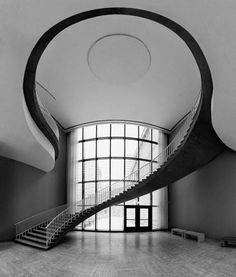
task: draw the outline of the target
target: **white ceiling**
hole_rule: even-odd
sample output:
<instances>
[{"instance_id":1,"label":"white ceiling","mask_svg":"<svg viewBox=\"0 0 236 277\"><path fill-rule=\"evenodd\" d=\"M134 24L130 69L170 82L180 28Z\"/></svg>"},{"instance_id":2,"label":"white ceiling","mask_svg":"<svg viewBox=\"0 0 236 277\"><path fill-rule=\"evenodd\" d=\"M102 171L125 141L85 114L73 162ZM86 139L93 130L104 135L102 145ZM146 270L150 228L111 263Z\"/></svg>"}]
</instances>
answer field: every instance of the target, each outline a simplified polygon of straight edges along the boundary
<instances>
[{"instance_id":1,"label":"white ceiling","mask_svg":"<svg viewBox=\"0 0 236 277\"><path fill-rule=\"evenodd\" d=\"M65 129L75 125L98 120L130 120L150 123L168 129L172 128L193 106L200 89L200 75L195 61L187 46L177 35L165 27L149 20L122 15L109 15L88 20L71 26L58 35L49 45L42 56L38 67L36 79L55 96L56 101L47 98L44 102L55 117Z\"/></svg>"},{"instance_id":2,"label":"white ceiling","mask_svg":"<svg viewBox=\"0 0 236 277\"><path fill-rule=\"evenodd\" d=\"M130 35L124 34L111 34L100 38L92 44L87 53L87 62L90 69L94 76L102 81L107 82L111 84L118 85L122 85L138 81L141 78L145 75L150 68L151 64L151 54L148 48L143 41L136 37Z\"/></svg>"},{"instance_id":3,"label":"white ceiling","mask_svg":"<svg viewBox=\"0 0 236 277\"><path fill-rule=\"evenodd\" d=\"M158 0L70 0L66 1L60 0L0 0L0 154L9 157L34 165L37 163L37 155L30 155L38 143L31 134L26 123L22 106L22 85L25 66L30 53L39 38L45 31L58 22L74 14L87 10L104 7L115 6L124 6L144 9L159 13L173 19L184 27L193 35L200 45L206 57L212 72L214 87L212 107L214 127L221 139L232 149L236 149L236 136L234 131L236 127L236 98L235 94L236 82L236 26L236 0L230 0L197 0ZM103 119L109 114L113 114L114 119L121 115L114 112L123 102L116 96L126 92L126 101L133 104L125 106L122 118L133 119L142 110L143 116L140 120L171 127L176 119L184 112L181 103L185 102L190 105L194 99L195 90L186 92L186 90L181 91L183 97L179 98L181 85L187 89L186 76L182 79L177 69L172 67L170 62L179 64L176 60L161 56L164 50L171 52L171 43L182 46L176 37L163 49L162 42L164 38L168 41L171 37L167 30L162 32L156 25L152 28L153 24L129 18L123 26L113 24L109 26L111 33L126 33L136 36L144 41L150 49L152 59L151 68L155 64L157 71L151 69L136 82L120 86L116 86L96 80L84 60L84 69L87 73L86 80L92 80L91 84L86 84L82 81L78 84L80 79L79 71L86 52L95 40L108 33L101 31L102 21L95 27L94 20L73 26L59 35L45 53L40 67L50 68L49 60L55 57L49 53L51 48L56 47L58 53L64 53L67 58L69 49L73 50L74 60L67 63L64 56L57 56L59 68L56 75L53 70L51 77L57 80L61 77L60 82L62 86L60 95L55 83L38 71L39 80L53 93L58 94L55 103L48 102L53 113L60 109L66 114L66 118L58 116L58 120L67 126L78 120L82 122L94 119ZM79 111L76 120L66 113L66 109L71 109L71 106L62 106L62 100L67 93L71 94L73 90L80 101L73 103L74 107L93 105L94 109L89 117L85 117L83 112ZM85 43L79 39L80 47L67 42L65 51L59 47L63 45L55 41L63 41L63 36L69 36L72 29L76 32L84 32ZM166 82L157 84L160 91L154 91L155 81L151 75L158 72L157 79L164 80L159 75L168 71L171 78L169 87L172 95L179 96L175 98L169 98L165 96L168 86ZM175 118L164 119L170 111L162 108L172 104L168 102L174 102ZM94 93L95 83L97 84L96 92L108 96L103 99L98 96L95 103ZM66 73L69 69L71 62L75 68L75 73L69 77ZM168 60L165 68L161 71L158 66L160 60L164 61ZM187 66L192 65L184 62L180 72L185 72ZM97 106L101 107L105 103L107 104L106 113L102 109L98 110ZM146 93L153 99L152 103L147 102ZM82 99L80 95L82 91L86 91L86 97ZM83 25L91 25L87 33ZM150 86L144 85L147 79L151 80ZM159 109L164 118L155 116L159 114ZM178 89L172 90L176 81ZM62 68L60 60L65 62ZM27 151L30 144L32 151ZM154 39L155 32L159 32ZM105 86L107 91L102 92ZM135 28L140 25L140 30ZM179 50L184 50L184 45ZM187 102L185 96L189 97Z\"/></svg>"}]
</instances>

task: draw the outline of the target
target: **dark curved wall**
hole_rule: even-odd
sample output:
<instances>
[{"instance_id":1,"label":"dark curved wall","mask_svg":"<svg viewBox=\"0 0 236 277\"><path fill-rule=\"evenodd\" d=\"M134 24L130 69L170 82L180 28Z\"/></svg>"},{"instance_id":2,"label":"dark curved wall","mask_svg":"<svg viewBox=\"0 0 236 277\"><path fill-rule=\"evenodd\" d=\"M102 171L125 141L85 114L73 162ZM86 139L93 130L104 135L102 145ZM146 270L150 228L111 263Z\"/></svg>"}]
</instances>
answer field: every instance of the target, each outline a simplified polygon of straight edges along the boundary
<instances>
[{"instance_id":1,"label":"dark curved wall","mask_svg":"<svg viewBox=\"0 0 236 277\"><path fill-rule=\"evenodd\" d=\"M175 227L203 232L208 236L206 237L218 239L224 236L236 236L236 156L236 152L230 150L226 150L209 164L176 182L169 186L169 201L170 199L169 213L170 227Z\"/></svg>"},{"instance_id":2,"label":"dark curved wall","mask_svg":"<svg viewBox=\"0 0 236 277\"><path fill-rule=\"evenodd\" d=\"M22 163L2 157L0 157L0 241L9 240L14 238L15 232L14 224L19 221L40 212L66 203L66 136L60 129L60 155L56 162L55 167L51 172L47 173Z\"/></svg>"}]
</instances>

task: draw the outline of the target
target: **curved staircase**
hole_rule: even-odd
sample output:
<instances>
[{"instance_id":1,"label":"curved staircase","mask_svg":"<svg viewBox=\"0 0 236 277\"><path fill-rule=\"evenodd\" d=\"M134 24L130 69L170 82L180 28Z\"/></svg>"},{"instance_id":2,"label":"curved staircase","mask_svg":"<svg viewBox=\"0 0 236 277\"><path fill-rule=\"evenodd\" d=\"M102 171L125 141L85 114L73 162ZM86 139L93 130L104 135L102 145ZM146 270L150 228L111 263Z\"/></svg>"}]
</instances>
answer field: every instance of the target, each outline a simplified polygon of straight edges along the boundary
<instances>
[{"instance_id":1,"label":"curved staircase","mask_svg":"<svg viewBox=\"0 0 236 277\"><path fill-rule=\"evenodd\" d=\"M211 99L211 95L205 95L201 92L199 97L194 107L181 124L178 131L165 149L154 159L155 163L153 161L125 177L125 181L125 190L122 182L114 183L113 186L102 189L95 194L90 195L78 202L58 207L22 221L16 224L16 241L22 243L37 247L44 249L48 249L54 246L70 231L79 224L96 213L110 206L124 202L140 196L170 184L176 181L208 163L224 150L225 146L216 135L211 123L211 115L210 111Z\"/></svg>"}]
</instances>

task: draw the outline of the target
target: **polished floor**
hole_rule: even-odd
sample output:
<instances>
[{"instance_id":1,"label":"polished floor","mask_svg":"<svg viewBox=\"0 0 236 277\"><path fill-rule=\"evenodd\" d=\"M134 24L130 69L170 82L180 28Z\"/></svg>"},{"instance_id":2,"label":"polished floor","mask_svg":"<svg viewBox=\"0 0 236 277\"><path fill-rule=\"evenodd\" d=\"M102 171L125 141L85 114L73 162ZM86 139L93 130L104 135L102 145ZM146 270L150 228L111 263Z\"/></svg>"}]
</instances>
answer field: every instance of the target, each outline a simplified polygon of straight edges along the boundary
<instances>
[{"instance_id":1,"label":"polished floor","mask_svg":"<svg viewBox=\"0 0 236 277\"><path fill-rule=\"evenodd\" d=\"M201 243L189 240L185 240L165 232L135 233L104 233L82 232L75 231L68 234L62 242L56 247L48 251L44 251L11 242L0 243L0 277L9 276L9 277L18 276L43 276L47 277L56 276L77 276L106 277L111 276L115 277L138 276L143 277L147 276L180 277L202 276L207 277L220 276L218 277L231 276L236 276L236 248L223 248L215 241L208 241Z\"/></svg>"}]
</instances>

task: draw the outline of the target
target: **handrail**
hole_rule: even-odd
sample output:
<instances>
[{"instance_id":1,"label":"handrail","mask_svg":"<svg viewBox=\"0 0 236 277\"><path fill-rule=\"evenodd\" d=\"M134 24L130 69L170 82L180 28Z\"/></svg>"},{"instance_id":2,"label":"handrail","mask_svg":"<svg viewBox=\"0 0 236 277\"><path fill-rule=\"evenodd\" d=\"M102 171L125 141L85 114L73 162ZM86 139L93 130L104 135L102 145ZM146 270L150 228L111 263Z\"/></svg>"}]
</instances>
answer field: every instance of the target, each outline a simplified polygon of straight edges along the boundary
<instances>
[{"instance_id":1,"label":"handrail","mask_svg":"<svg viewBox=\"0 0 236 277\"><path fill-rule=\"evenodd\" d=\"M17 238L30 229L34 228L33 227L43 223L48 220L50 220L55 217L58 213L65 209L68 205L66 204L47 210L32 216L20 221L15 224L16 235L16 239Z\"/></svg>"},{"instance_id":2,"label":"handrail","mask_svg":"<svg viewBox=\"0 0 236 277\"><path fill-rule=\"evenodd\" d=\"M160 153L149 163L134 171L124 178L114 183L109 187L104 188L95 193L88 196L77 202L71 204L63 211L54 218L46 227L47 245L49 245L59 231L68 223L75 219L76 215L84 212L90 208L94 207L114 197L123 192L136 185L145 178L151 175L155 171L159 168L172 156L184 139L189 132L193 122L196 114L199 109L202 98L201 90L199 95L195 104L191 111L182 123L177 133L168 146ZM125 181L125 187L123 186Z\"/></svg>"}]
</instances>

